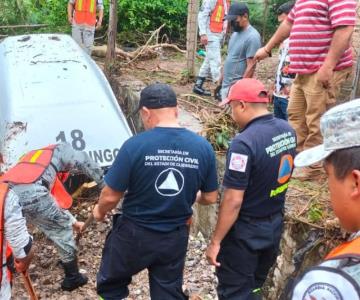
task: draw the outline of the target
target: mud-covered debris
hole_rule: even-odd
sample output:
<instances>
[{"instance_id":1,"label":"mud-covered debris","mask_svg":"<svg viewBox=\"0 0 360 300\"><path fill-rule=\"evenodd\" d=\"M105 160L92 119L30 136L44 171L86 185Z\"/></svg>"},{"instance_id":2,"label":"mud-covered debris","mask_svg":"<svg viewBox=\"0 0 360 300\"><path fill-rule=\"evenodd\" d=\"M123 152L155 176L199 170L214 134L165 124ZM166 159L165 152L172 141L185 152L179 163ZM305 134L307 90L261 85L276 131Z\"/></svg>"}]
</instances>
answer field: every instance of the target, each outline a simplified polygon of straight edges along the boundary
<instances>
[{"instance_id":1,"label":"mud-covered debris","mask_svg":"<svg viewBox=\"0 0 360 300\"><path fill-rule=\"evenodd\" d=\"M30 40L32 38L30 36L26 36L17 40L20 42L25 42Z\"/></svg>"}]
</instances>

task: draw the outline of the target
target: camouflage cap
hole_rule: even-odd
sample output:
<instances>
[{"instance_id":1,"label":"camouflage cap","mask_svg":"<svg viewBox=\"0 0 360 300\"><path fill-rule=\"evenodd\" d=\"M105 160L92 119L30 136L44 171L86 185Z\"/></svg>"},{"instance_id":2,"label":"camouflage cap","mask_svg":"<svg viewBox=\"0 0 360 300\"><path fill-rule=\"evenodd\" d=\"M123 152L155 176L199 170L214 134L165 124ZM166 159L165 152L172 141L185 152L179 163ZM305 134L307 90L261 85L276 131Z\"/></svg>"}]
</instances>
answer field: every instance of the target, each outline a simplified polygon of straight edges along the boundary
<instances>
[{"instance_id":1,"label":"camouflage cap","mask_svg":"<svg viewBox=\"0 0 360 300\"><path fill-rule=\"evenodd\" d=\"M305 150L297 155L294 162L296 167L303 167L311 165L324 159L336 150L360 146L360 98L337 106L329 110L321 117L320 124L320 128L324 139L324 143L318 146Z\"/></svg>"}]
</instances>

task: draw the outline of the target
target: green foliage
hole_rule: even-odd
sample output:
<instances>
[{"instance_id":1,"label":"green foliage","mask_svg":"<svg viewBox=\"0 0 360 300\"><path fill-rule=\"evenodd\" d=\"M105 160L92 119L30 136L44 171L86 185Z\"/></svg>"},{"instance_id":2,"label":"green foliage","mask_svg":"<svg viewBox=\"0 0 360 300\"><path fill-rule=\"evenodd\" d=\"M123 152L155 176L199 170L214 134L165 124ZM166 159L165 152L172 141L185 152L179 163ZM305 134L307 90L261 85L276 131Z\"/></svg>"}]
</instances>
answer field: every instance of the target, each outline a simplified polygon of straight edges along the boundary
<instances>
[{"instance_id":1,"label":"green foliage","mask_svg":"<svg viewBox=\"0 0 360 300\"><path fill-rule=\"evenodd\" d=\"M155 30L163 24L166 24L160 35L166 34L171 41L184 41L186 34L187 10L188 0L118 0L118 32L120 33L121 43L130 44L143 43L148 36L149 32ZM70 27L67 21L67 6L68 0L0 0L0 24L4 25L11 24L30 24L41 23L48 24L47 28L40 30L50 32L70 32ZM265 39L269 38L278 26L276 10L280 5L288 0L269 0L270 2L268 18L265 21L266 35ZM260 2L254 3L255 0L249 0L248 3L250 10L250 16L251 22L262 34L264 26L264 6ZM107 27L107 23L109 12L109 0L104 0L105 13L104 20L104 32ZM14 34L25 33L18 30L3 31L0 34ZM27 32L34 32L32 29Z\"/></svg>"},{"instance_id":2,"label":"green foliage","mask_svg":"<svg viewBox=\"0 0 360 300\"><path fill-rule=\"evenodd\" d=\"M26 18L26 10L23 4L23 1L19 0L3 0L1 1L0 2L0 24L5 25L10 25L20 23L20 22L25 20Z\"/></svg>"},{"instance_id":3,"label":"green foliage","mask_svg":"<svg viewBox=\"0 0 360 300\"><path fill-rule=\"evenodd\" d=\"M65 32L71 30L67 20L67 8L68 0L26 0L30 3L28 5L29 13L29 23L42 23L50 25L47 30L54 32Z\"/></svg>"},{"instance_id":4,"label":"green foliage","mask_svg":"<svg viewBox=\"0 0 360 300\"><path fill-rule=\"evenodd\" d=\"M70 31L70 27L67 22L67 6L68 0L0 0L0 24L6 25L27 24L46 24L49 26L44 29L38 30L36 31L61 32L66 32ZM0 33L13 34L19 34L29 32L25 30L4 30ZM31 32L35 32L33 29Z\"/></svg>"},{"instance_id":5,"label":"green foliage","mask_svg":"<svg viewBox=\"0 0 360 300\"><path fill-rule=\"evenodd\" d=\"M216 137L216 145L221 149L225 149L227 150L229 148L230 134L228 129L224 127L225 128L222 128L221 132L217 132Z\"/></svg>"},{"instance_id":6,"label":"green foliage","mask_svg":"<svg viewBox=\"0 0 360 300\"><path fill-rule=\"evenodd\" d=\"M132 32L133 34L142 33L148 33L160 27L162 24L166 24L165 30L169 37L173 39L183 38L186 34L187 10L187 0L152 0L150 1L118 0L118 28L119 32Z\"/></svg>"},{"instance_id":7,"label":"green foliage","mask_svg":"<svg viewBox=\"0 0 360 300\"><path fill-rule=\"evenodd\" d=\"M276 30L279 25L277 18L277 10L280 5L284 3L288 2L288 0L270 0L269 3L268 15L266 21L264 18L264 9L265 9L264 5L249 2L248 6L250 11L250 21L253 26L259 31L262 36L264 28L265 26L265 34L264 41L268 40Z\"/></svg>"},{"instance_id":8,"label":"green foliage","mask_svg":"<svg viewBox=\"0 0 360 300\"><path fill-rule=\"evenodd\" d=\"M323 216L323 211L321 205L320 205L317 203L312 203L309 209L308 214L308 218L311 222L315 223L321 220Z\"/></svg>"}]
</instances>

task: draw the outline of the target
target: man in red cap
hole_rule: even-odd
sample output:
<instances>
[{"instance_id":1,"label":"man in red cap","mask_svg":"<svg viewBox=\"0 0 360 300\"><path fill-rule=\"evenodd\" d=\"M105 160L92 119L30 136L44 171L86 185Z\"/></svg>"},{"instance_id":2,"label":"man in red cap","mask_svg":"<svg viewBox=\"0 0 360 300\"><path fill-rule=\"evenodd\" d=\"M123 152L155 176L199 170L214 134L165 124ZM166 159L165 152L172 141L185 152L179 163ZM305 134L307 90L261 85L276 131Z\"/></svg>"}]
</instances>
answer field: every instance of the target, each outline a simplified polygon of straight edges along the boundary
<instances>
[{"instance_id":1,"label":"man in red cap","mask_svg":"<svg viewBox=\"0 0 360 300\"><path fill-rule=\"evenodd\" d=\"M228 97L221 104L230 104L232 111L232 118L243 130L233 138L227 156L226 167L223 181L224 195L220 208L216 227L206 254L209 263L217 267L216 271L219 282L217 289L219 300L261 299L261 288L267 276L269 270L275 261L278 253L283 224L283 214L285 195L292 172L296 145L296 137L295 132L286 121L274 117L267 109L268 96L263 84L255 79L246 78L238 81L231 87Z\"/></svg>"}]
</instances>

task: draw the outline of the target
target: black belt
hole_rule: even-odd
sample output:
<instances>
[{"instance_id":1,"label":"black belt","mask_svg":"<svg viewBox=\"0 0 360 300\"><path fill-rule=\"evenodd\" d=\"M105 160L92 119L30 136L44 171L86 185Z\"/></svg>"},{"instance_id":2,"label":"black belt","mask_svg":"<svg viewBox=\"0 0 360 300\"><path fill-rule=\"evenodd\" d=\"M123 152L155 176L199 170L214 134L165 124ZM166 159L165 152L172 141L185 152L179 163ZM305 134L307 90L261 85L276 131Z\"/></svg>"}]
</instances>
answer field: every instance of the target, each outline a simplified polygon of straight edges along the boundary
<instances>
[{"instance_id":1,"label":"black belt","mask_svg":"<svg viewBox=\"0 0 360 300\"><path fill-rule=\"evenodd\" d=\"M281 211L265 216L252 216L240 214L239 219L242 219L246 221L252 221L250 220L259 221L271 221L278 217L283 215L283 212Z\"/></svg>"}]
</instances>

